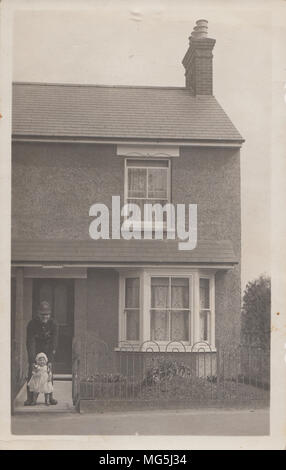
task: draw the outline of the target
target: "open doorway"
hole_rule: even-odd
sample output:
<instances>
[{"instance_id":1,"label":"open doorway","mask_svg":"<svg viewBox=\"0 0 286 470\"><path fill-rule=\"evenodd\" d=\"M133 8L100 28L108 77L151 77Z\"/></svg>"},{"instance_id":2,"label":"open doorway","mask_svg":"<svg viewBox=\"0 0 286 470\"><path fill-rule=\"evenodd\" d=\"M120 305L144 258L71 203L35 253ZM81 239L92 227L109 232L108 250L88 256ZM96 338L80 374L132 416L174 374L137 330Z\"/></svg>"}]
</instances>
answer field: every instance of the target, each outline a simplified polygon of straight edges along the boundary
<instances>
[{"instance_id":1,"label":"open doorway","mask_svg":"<svg viewBox=\"0 0 286 470\"><path fill-rule=\"evenodd\" d=\"M43 299L49 302L52 308L52 315L59 328L58 346L55 358L54 369L55 374L72 374L72 343L74 332L74 281L71 279L53 279L46 278L42 279L33 279L33 317L37 315L37 309L39 304Z\"/></svg>"}]
</instances>

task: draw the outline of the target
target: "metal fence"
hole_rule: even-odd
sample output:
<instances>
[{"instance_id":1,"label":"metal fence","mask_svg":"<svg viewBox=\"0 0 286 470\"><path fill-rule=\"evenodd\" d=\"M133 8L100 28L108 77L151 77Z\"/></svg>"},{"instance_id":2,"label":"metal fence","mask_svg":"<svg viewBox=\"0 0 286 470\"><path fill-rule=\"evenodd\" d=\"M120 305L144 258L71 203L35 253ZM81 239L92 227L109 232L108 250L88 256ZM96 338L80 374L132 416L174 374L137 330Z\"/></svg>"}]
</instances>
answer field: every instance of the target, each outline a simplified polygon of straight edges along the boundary
<instances>
[{"instance_id":1,"label":"metal fence","mask_svg":"<svg viewBox=\"0 0 286 470\"><path fill-rule=\"evenodd\" d=\"M149 405L164 406L168 404L189 406L193 403L209 404L216 403L268 403L269 398L270 372L270 356L269 351L257 346L245 345L239 345L235 347L217 346L214 351L207 342L196 343L190 350L182 342L173 341L163 346L153 341L148 341L136 347L124 342L120 344L116 351L110 349L104 341L88 337L81 341L75 341L73 349L73 398L75 405L80 400L95 400L109 402L115 402L144 403Z\"/></svg>"}]
</instances>

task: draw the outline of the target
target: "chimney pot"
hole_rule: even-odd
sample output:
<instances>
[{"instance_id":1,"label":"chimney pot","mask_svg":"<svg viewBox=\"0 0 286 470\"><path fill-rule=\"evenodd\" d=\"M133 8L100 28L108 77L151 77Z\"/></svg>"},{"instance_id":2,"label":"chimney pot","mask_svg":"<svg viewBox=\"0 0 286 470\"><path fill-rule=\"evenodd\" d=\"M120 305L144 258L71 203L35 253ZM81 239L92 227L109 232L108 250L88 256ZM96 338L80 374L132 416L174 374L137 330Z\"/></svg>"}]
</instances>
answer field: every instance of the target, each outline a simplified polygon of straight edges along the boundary
<instances>
[{"instance_id":1,"label":"chimney pot","mask_svg":"<svg viewBox=\"0 0 286 470\"><path fill-rule=\"evenodd\" d=\"M192 37L199 39L205 37L207 37L208 29L208 22L205 20L198 20L196 21L196 25L194 28L192 33Z\"/></svg>"},{"instance_id":2,"label":"chimney pot","mask_svg":"<svg viewBox=\"0 0 286 470\"><path fill-rule=\"evenodd\" d=\"M201 26L208 27L208 21L204 19L200 19L196 21L196 25Z\"/></svg>"}]
</instances>

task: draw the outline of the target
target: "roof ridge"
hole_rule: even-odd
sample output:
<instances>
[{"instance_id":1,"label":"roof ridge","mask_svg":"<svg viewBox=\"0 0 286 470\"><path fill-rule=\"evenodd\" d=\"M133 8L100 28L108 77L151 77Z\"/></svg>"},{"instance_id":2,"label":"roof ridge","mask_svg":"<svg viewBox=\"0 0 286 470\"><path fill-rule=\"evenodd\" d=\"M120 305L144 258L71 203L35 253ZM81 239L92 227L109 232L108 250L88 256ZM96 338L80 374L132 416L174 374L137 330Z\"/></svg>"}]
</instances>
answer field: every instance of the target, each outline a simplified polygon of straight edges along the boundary
<instances>
[{"instance_id":1,"label":"roof ridge","mask_svg":"<svg viewBox=\"0 0 286 470\"><path fill-rule=\"evenodd\" d=\"M26 85L51 86L74 87L86 87L109 88L131 88L154 89L173 89L188 90L184 87L172 86L140 85L117 85L95 84L72 83L40 82L35 82L17 81L13 81L13 85Z\"/></svg>"}]
</instances>

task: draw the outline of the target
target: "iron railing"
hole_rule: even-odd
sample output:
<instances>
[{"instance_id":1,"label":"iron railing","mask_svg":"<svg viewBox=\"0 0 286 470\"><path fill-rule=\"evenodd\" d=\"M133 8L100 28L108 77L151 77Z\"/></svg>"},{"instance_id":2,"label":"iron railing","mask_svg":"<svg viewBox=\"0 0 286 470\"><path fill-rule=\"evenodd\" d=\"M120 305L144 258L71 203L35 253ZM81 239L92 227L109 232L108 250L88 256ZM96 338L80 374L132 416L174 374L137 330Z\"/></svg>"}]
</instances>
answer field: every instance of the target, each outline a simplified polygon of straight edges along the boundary
<instances>
[{"instance_id":1,"label":"iron railing","mask_svg":"<svg viewBox=\"0 0 286 470\"><path fill-rule=\"evenodd\" d=\"M269 351L259 347L248 345L239 345L235 347L217 346L215 350L206 342L197 343L191 348L187 348L182 342L174 341L163 346L156 342L150 341L145 342L138 347L123 341L116 350L111 350L104 341L87 336L84 340L74 342L73 373L73 399L75 404L82 400L86 400L140 402L163 405L167 403L181 404L222 402L238 403L269 402L269 386L270 356Z\"/></svg>"}]
</instances>

